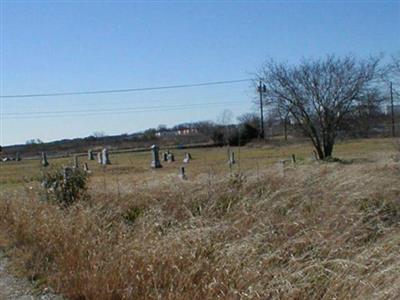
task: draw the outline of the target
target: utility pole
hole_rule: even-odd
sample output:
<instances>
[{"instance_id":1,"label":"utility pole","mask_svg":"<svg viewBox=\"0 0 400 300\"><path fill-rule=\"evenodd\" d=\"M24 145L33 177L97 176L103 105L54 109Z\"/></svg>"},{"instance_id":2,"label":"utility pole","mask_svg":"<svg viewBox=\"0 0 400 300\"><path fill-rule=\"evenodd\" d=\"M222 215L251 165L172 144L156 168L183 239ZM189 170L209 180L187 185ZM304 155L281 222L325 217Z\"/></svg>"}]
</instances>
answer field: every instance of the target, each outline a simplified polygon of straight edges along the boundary
<instances>
[{"instance_id":1,"label":"utility pole","mask_svg":"<svg viewBox=\"0 0 400 300\"><path fill-rule=\"evenodd\" d=\"M259 92L260 106L260 138L265 139L264 128L264 121L263 104L263 93L267 92L266 91L266 87L264 83L263 85L261 79L260 81L257 90Z\"/></svg>"},{"instance_id":2,"label":"utility pole","mask_svg":"<svg viewBox=\"0 0 400 300\"><path fill-rule=\"evenodd\" d=\"M392 82L390 82L390 91L391 107L391 115L392 131L392 137L395 137L395 126L394 109L393 92L392 86Z\"/></svg>"}]
</instances>

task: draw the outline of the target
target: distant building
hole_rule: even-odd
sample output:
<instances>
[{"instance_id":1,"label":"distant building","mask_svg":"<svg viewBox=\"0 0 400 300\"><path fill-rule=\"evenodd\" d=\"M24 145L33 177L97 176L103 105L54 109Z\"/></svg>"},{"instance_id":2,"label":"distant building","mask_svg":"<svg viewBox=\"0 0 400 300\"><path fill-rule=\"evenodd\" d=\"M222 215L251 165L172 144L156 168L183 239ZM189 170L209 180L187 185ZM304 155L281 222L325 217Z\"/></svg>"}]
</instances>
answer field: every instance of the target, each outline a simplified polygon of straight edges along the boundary
<instances>
[{"instance_id":1,"label":"distant building","mask_svg":"<svg viewBox=\"0 0 400 300\"><path fill-rule=\"evenodd\" d=\"M183 136L197 134L198 132L199 131L195 128L184 127L174 130L164 130L158 131L154 134L158 137L167 136Z\"/></svg>"},{"instance_id":2,"label":"distant building","mask_svg":"<svg viewBox=\"0 0 400 300\"><path fill-rule=\"evenodd\" d=\"M189 135L198 133L198 130L195 128L181 128L177 130L177 135Z\"/></svg>"}]
</instances>

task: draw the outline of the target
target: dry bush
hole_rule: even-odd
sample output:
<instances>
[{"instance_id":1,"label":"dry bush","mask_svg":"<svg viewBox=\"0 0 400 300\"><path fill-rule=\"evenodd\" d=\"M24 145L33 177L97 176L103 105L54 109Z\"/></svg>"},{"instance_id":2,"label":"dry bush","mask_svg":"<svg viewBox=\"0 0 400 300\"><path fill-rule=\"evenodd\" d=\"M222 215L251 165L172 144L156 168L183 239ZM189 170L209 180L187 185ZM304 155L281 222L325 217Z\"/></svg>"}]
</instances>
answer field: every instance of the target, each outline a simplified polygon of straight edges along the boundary
<instances>
[{"instance_id":1,"label":"dry bush","mask_svg":"<svg viewBox=\"0 0 400 300\"><path fill-rule=\"evenodd\" d=\"M38 201L33 191L12 195L0 201L0 221L13 240L15 258L32 278L45 278L54 289L72 299L317 299L397 299L400 295L400 237L399 233L400 211L400 170L397 164L382 164L346 165L334 164L308 165L288 167L283 178L274 167L263 172L238 174L222 178L212 174L204 174L192 181L182 181L169 177L155 185L135 185L131 193L123 193L108 185L106 192L94 185L90 190L91 198L85 202L78 202L66 210L52 204Z\"/></svg>"}]
</instances>

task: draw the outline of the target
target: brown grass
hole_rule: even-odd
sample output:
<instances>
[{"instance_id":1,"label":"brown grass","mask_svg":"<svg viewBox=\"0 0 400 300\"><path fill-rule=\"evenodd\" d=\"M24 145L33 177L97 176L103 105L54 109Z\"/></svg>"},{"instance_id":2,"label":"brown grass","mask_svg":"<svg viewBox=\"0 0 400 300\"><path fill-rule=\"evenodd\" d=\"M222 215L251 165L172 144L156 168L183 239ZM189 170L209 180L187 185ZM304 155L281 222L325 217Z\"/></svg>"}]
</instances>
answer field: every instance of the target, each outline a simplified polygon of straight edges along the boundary
<instances>
[{"instance_id":1,"label":"brown grass","mask_svg":"<svg viewBox=\"0 0 400 300\"><path fill-rule=\"evenodd\" d=\"M286 166L284 170L274 164L254 170L246 169L222 175L211 168L194 171L188 181L180 181L174 173L164 169L162 177L146 171L140 179L123 172L114 174L111 178L96 175L91 178L89 201L77 203L67 210L37 200L36 188L16 189L3 193L0 202L0 222L9 239L9 251L17 268L24 271L30 278L39 279L71 299L328 299L399 299L400 292L400 165L388 159L391 155L372 152L369 158L351 163L304 163Z\"/></svg>"}]
</instances>

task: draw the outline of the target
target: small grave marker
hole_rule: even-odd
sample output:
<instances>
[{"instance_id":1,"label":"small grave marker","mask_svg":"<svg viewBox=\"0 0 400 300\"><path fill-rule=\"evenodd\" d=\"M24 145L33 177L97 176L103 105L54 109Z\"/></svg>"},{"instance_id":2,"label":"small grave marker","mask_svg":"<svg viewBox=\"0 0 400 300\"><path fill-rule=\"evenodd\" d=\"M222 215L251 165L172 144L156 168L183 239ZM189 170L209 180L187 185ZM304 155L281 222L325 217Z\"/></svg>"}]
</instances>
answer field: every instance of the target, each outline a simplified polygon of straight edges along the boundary
<instances>
[{"instance_id":1,"label":"small grave marker","mask_svg":"<svg viewBox=\"0 0 400 300\"><path fill-rule=\"evenodd\" d=\"M88 152L88 160L94 160L94 157L92 149L89 149Z\"/></svg>"},{"instance_id":2,"label":"small grave marker","mask_svg":"<svg viewBox=\"0 0 400 300\"><path fill-rule=\"evenodd\" d=\"M97 154L97 162L100 164L102 164L102 154L103 153L99 152Z\"/></svg>"},{"instance_id":3,"label":"small grave marker","mask_svg":"<svg viewBox=\"0 0 400 300\"><path fill-rule=\"evenodd\" d=\"M102 163L103 165L107 165L111 164L110 160L109 159L109 155L107 147L106 149L105 147L102 151Z\"/></svg>"},{"instance_id":4,"label":"small grave marker","mask_svg":"<svg viewBox=\"0 0 400 300\"><path fill-rule=\"evenodd\" d=\"M189 163L190 159L191 161L191 157L190 153L186 152L185 151L185 156L183 160L183 163Z\"/></svg>"},{"instance_id":5,"label":"small grave marker","mask_svg":"<svg viewBox=\"0 0 400 300\"><path fill-rule=\"evenodd\" d=\"M179 176L182 180L186 180L187 178L185 174L185 169L182 165L182 167L180 167L180 171Z\"/></svg>"},{"instance_id":6,"label":"small grave marker","mask_svg":"<svg viewBox=\"0 0 400 300\"><path fill-rule=\"evenodd\" d=\"M77 155L74 155L73 166L75 168L79 168L79 164L78 157Z\"/></svg>"},{"instance_id":7,"label":"small grave marker","mask_svg":"<svg viewBox=\"0 0 400 300\"><path fill-rule=\"evenodd\" d=\"M170 163L175 161L175 158L173 153L171 151L168 155L168 162Z\"/></svg>"},{"instance_id":8,"label":"small grave marker","mask_svg":"<svg viewBox=\"0 0 400 300\"><path fill-rule=\"evenodd\" d=\"M90 171L87 163L86 162L83 164L83 168L84 172L89 173Z\"/></svg>"},{"instance_id":9,"label":"small grave marker","mask_svg":"<svg viewBox=\"0 0 400 300\"><path fill-rule=\"evenodd\" d=\"M151 146L152 159L151 164L151 168L161 168L162 166L159 159L159 150L158 146L154 145Z\"/></svg>"},{"instance_id":10,"label":"small grave marker","mask_svg":"<svg viewBox=\"0 0 400 300\"><path fill-rule=\"evenodd\" d=\"M168 161L168 154L169 153L165 152L163 154L163 161L166 162Z\"/></svg>"},{"instance_id":11,"label":"small grave marker","mask_svg":"<svg viewBox=\"0 0 400 300\"><path fill-rule=\"evenodd\" d=\"M42 152L41 155L41 163L43 167L47 167L49 165L49 161L48 163L46 152Z\"/></svg>"}]
</instances>

